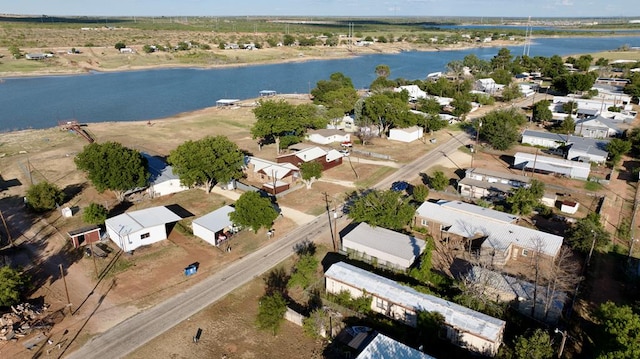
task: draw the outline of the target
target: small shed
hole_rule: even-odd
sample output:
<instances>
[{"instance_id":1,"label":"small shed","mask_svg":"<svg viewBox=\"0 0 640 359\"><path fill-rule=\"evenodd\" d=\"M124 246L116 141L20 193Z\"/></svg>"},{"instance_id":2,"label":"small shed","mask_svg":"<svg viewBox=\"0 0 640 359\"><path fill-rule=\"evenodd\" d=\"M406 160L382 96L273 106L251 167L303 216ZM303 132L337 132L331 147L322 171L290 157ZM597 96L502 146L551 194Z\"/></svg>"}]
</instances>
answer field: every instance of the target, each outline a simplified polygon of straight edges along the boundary
<instances>
[{"instance_id":1,"label":"small shed","mask_svg":"<svg viewBox=\"0 0 640 359\"><path fill-rule=\"evenodd\" d=\"M219 245L223 242L229 239L233 228L233 223L229 217L230 213L234 212L234 208L228 205L226 205L203 216L194 220L192 223L192 229L194 235L215 246Z\"/></svg>"},{"instance_id":2,"label":"small shed","mask_svg":"<svg viewBox=\"0 0 640 359\"><path fill-rule=\"evenodd\" d=\"M571 201L565 200L561 202L561 206L560 208L561 212L571 214L575 214L577 211L579 207L579 203Z\"/></svg>"},{"instance_id":3,"label":"small shed","mask_svg":"<svg viewBox=\"0 0 640 359\"><path fill-rule=\"evenodd\" d=\"M388 139L398 141L409 143L419 139L423 137L423 128L418 126L413 126L408 128L394 128L389 131L389 135Z\"/></svg>"},{"instance_id":4,"label":"small shed","mask_svg":"<svg viewBox=\"0 0 640 359\"><path fill-rule=\"evenodd\" d=\"M548 207L555 207L555 206L557 199L557 195L555 192L545 191L542 198L541 197L540 202L544 205Z\"/></svg>"},{"instance_id":5,"label":"small shed","mask_svg":"<svg viewBox=\"0 0 640 359\"><path fill-rule=\"evenodd\" d=\"M87 244L99 242L100 240L100 226L94 225L73 230L68 232L68 235L70 238L75 249Z\"/></svg>"}]
</instances>

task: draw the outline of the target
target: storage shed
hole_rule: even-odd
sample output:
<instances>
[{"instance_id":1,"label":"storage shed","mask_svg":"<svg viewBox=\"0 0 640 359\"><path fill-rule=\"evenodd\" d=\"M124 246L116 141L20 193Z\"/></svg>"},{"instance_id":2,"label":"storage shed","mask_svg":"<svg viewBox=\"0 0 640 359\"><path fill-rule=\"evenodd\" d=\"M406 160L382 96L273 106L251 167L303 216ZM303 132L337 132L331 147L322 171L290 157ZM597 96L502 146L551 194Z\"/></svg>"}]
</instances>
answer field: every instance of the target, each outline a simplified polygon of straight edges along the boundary
<instances>
[{"instance_id":1,"label":"storage shed","mask_svg":"<svg viewBox=\"0 0 640 359\"><path fill-rule=\"evenodd\" d=\"M233 223L229 217L230 213L234 212L234 208L228 205L226 205L203 216L194 220L192 223L192 229L194 235L215 246L229 239L233 227Z\"/></svg>"},{"instance_id":2,"label":"storage shed","mask_svg":"<svg viewBox=\"0 0 640 359\"><path fill-rule=\"evenodd\" d=\"M74 247L75 248L100 241L100 226L94 225L73 230L68 232L68 235Z\"/></svg>"}]
</instances>

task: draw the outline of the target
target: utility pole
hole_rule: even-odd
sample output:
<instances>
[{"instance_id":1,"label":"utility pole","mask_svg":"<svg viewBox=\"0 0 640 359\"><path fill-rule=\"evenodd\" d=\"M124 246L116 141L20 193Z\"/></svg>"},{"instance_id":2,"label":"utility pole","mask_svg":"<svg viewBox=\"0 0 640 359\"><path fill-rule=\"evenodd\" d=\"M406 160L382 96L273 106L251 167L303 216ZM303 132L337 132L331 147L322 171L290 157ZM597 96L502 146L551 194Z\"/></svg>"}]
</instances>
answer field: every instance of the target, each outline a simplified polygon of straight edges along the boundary
<instances>
[{"instance_id":1,"label":"utility pole","mask_svg":"<svg viewBox=\"0 0 640 359\"><path fill-rule=\"evenodd\" d=\"M476 130L476 135L475 144L473 149L470 168L473 168L475 155L478 150L478 148L479 136L482 125L482 120L479 120L478 124L478 128Z\"/></svg>"},{"instance_id":2,"label":"utility pole","mask_svg":"<svg viewBox=\"0 0 640 359\"><path fill-rule=\"evenodd\" d=\"M91 254L93 261L94 269L96 277L97 279L98 277L98 272L97 267L94 250L93 249L93 242L90 242L90 246Z\"/></svg>"},{"instance_id":3,"label":"utility pole","mask_svg":"<svg viewBox=\"0 0 640 359\"><path fill-rule=\"evenodd\" d=\"M323 192L322 194L323 194L326 206L327 216L328 216L329 224L332 240L333 248L334 252L337 252L336 240L335 239L334 229L330 227L332 227L331 213L330 212L329 200L328 198L329 196L327 192Z\"/></svg>"},{"instance_id":4,"label":"utility pole","mask_svg":"<svg viewBox=\"0 0 640 359\"><path fill-rule=\"evenodd\" d=\"M338 216L337 207L337 201L334 201L334 211L333 215L334 219L334 237L338 243L339 244L339 239L337 229L337 220ZM337 249L340 250L339 245L336 245Z\"/></svg>"},{"instance_id":5,"label":"utility pole","mask_svg":"<svg viewBox=\"0 0 640 359\"><path fill-rule=\"evenodd\" d=\"M66 280L64 273L63 265L61 264L59 264L60 273L63 280L67 301L67 306L69 309L69 314L72 315L73 315L72 306L70 299L67 285Z\"/></svg>"},{"instance_id":6,"label":"utility pole","mask_svg":"<svg viewBox=\"0 0 640 359\"><path fill-rule=\"evenodd\" d=\"M4 217L2 213L2 211L0 211L0 217L4 226L7 237L9 239L11 247L15 246L10 232Z\"/></svg>"},{"instance_id":7,"label":"utility pole","mask_svg":"<svg viewBox=\"0 0 640 359\"><path fill-rule=\"evenodd\" d=\"M558 358L562 358L562 356L566 342L567 336L568 336L566 330L564 331L560 330L556 328L555 331L555 333L560 333L562 336L562 338L558 354Z\"/></svg>"},{"instance_id":8,"label":"utility pole","mask_svg":"<svg viewBox=\"0 0 640 359\"><path fill-rule=\"evenodd\" d=\"M587 262L586 265L589 266L593 251L595 246L596 240L596 231L592 230L591 231L593 235L593 239L591 247L587 258Z\"/></svg>"}]
</instances>

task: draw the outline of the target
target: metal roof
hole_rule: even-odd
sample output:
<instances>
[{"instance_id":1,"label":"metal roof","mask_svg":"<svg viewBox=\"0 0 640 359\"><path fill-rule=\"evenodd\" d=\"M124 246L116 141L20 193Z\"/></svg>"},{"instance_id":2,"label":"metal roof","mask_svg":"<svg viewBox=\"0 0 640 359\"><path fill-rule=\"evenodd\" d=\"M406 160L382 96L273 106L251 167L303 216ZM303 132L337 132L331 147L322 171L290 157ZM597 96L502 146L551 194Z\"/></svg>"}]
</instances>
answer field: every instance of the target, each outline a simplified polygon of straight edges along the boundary
<instances>
[{"instance_id":1,"label":"metal roof","mask_svg":"<svg viewBox=\"0 0 640 359\"><path fill-rule=\"evenodd\" d=\"M332 265L325 273L325 277L331 278L350 286L362 290L393 303L418 311L438 312L443 316L447 325L494 342L501 342L502 333L505 326L505 321L484 314L434 296L418 292L414 289L348 264L343 262L339 262Z\"/></svg>"},{"instance_id":2,"label":"metal roof","mask_svg":"<svg viewBox=\"0 0 640 359\"><path fill-rule=\"evenodd\" d=\"M493 177L505 180L516 181L527 183L531 182L531 178L523 175L510 173L483 168L470 168L465 173L466 179L470 175L479 175Z\"/></svg>"},{"instance_id":3,"label":"metal roof","mask_svg":"<svg viewBox=\"0 0 640 359\"><path fill-rule=\"evenodd\" d=\"M392 262L413 262L424 250L426 246L426 241L411 236L380 227L373 227L364 222L357 225L356 227L343 237L343 245L380 259ZM407 268L410 264L405 266L401 263L395 263Z\"/></svg>"},{"instance_id":4,"label":"metal roof","mask_svg":"<svg viewBox=\"0 0 640 359\"><path fill-rule=\"evenodd\" d=\"M336 150L332 149L333 150L329 150L326 155L326 161L329 162L333 161L340 158L345 157L345 155Z\"/></svg>"},{"instance_id":5,"label":"metal roof","mask_svg":"<svg viewBox=\"0 0 640 359\"><path fill-rule=\"evenodd\" d=\"M355 359L435 359L435 358L410 347L404 344L390 338L380 333L376 333L375 337L371 341Z\"/></svg>"},{"instance_id":6,"label":"metal roof","mask_svg":"<svg viewBox=\"0 0 640 359\"><path fill-rule=\"evenodd\" d=\"M288 163L277 163L263 159L251 156L248 155L247 162L254 165L254 172L258 172L261 171L267 175L271 177L275 177L277 179L281 179L288 175L292 171L299 171L298 167L292 164Z\"/></svg>"},{"instance_id":7,"label":"metal roof","mask_svg":"<svg viewBox=\"0 0 640 359\"><path fill-rule=\"evenodd\" d=\"M610 119L604 117L600 115L596 116L578 120L575 124L577 129L579 129L579 125L582 126L586 126L604 128L611 129L616 131L620 131L620 128Z\"/></svg>"},{"instance_id":8,"label":"metal roof","mask_svg":"<svg viewBox=\"0 0 640 359\"><path fill-rule=\"evenodd\" d=\"M311 147L295 152L295 156L306 162L308 162L327 155L327 151L319 147L315 146Z\"/></svg>"},{"instance_id":9,"label":"metal roof","mask_svg":"<svg viewBox=\"0 0 640 359\"><path fill-rule=\"evenodd\" d=\"M328 137L337 135L338 136L344 136L348 134L348 133L342 130L334 129L317 129L308 131L307 132L308 135L317 134L324 137Z\"/></svg>"},{"instance_id":10,"label":"metal roof","mask_svg":"<svg viewBox=\"0 0 640 359\"><path fill-rule=\"evenodd\" d=\"M455 234L465 238L486 237L482 245L490 247L503 252L512 244L524 248L542 252L553 257L558 253L563 242L563 237L516 225L511 222L519 217L469 204L462 205L456 201L441 201L437 203L425 202L417 209L418 216L429 219L442 224L445 232Z\"/></svg>"},{"instance_id":11,"label":"metal roof","mask_svg":"<svg viewBox=\"0 0 640 359\"><path fill-rule=\"evenodd\" d=\"M70 237L74 237L83 234L91 233L92 232L99 231L100 227L96 225L90 225L92 226L88 226L73 230L67 232Z\"/></svg>"},{"instance_id":12,"label":"metal roof","mask_svg":"<svg viewBox=\"0 0 640 359\"><path fill-rule=\"evenodd\" d=\"M526 161L526 168L532 168L535 161L535 170L545 170L560 173L564 173L564 170L574 168L590 169L592 166L588 163L573 161L560 158L538 155L522 152L517 152L514 156L516 159L513 166L517 166Z\"/></svg>"},{"instance_id":13,"label":"metal roof","mask_svg":"<svg viewBox=\"0 0 640 359\"><path fill-rule=\"evenodd\" d=\"M150 155L146 153L142 153L142 156L147 159L147 167L149 171L150 175L149 182L153 184L157 184L165 182L170 180L179 179L179 176L175 175L172 170L172 167L167 164L164 160L158 157Z\"/></svg>"},{"instance_id":14,"label":"metal roof","mask_svg":"<svg viewBox=\"0 0 640 359\"><path fill-rule=\"evenodd\" d=\"M197 224L210 231L215 232L230 226L234 223L229 219L229 214L235 210L234 208L228 205L222 207L192 221L192 223Z\"/></svg>"},{"instance_id":15,"label":"metal roof","mask_svg":"<svg viewBox=\"0 0 640 359\"><path fill-rule=\"evenodd\" d=\"M182 218L164 206L158 206L136 211L128 212L109 218L105 221L105 225L111 228L119 234L133 233L143 229L174 222L181 220Z\"/></svg>"}]
</instances>

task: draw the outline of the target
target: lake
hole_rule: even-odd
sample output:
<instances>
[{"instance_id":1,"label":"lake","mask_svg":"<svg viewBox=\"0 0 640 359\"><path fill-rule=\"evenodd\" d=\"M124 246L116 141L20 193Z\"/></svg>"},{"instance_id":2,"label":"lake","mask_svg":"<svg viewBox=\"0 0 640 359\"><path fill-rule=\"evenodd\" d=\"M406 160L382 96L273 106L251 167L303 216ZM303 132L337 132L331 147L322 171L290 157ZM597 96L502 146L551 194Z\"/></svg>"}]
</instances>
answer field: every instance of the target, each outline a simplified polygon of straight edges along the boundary
<instances>
[{"instance_id":1,"label":"lake","mask_svg":"<svg viewBox=\"0 0 640 359\"><path fill-rule=\"evenodd\" d=\"M132 121L156 119L213 106L217 100L224 98L245 99L258 97L260 90L274 90L280 93L307 93L320 80L328 78L331 73L341 72L350 77L357 88L366 88L375 78L374 68L380 64L387 64L391 70L390 78L423 79L428 73L446 70L446 64L472 53L483 59L491 59L500 48L477 48L475 49L432 52L405 52L397 54L381 54L358 56L346 59L309 61L305 62L212 69L168 69L22 78L9 78L0 83L0 132L31 128L49 128L57 125L58 121L76 119L81 122ZM620 37L552 38L534 39L528 55L533 56L571 55L615 49L623 45L640 46L640 36ZM523 46L508 47L514 56L522 54Z\"/></svg>"}]
</instances>

